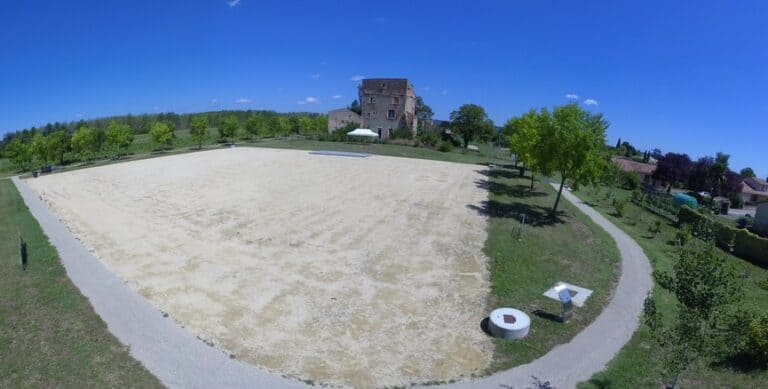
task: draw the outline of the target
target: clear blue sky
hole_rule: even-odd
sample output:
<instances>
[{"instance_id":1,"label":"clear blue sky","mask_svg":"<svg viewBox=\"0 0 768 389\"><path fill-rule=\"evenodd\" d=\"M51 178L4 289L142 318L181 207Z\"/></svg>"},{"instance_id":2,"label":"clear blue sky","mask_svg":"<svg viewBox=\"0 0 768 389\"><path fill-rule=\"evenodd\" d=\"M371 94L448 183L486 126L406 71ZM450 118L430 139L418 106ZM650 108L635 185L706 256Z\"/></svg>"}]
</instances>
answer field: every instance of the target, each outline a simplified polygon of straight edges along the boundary
<instances>
[{"instance_id":1,"label":"clear blue sky","mask_svg":"<svg viewBox=\"0 0 768 389\"><path fill-rule=\"evenodd\" d=\"M693 158L718 151L730 152L733 170L751 165L763 178L768 174L768 2L708 1L494 1L389 1L368 6L362 1L319 2L234 0L150 1L3 1L0 38L0 133L56 121L68 121L117 114L167 111L184 112L217 109L263 109L322 112L348 104L356 95L355 77L408 77L439 118L445 118L461 104L469 102L483 105L497 124L530 108L566 103L568 94L578 95L578 101L595 100L590 109L604 113L610 122L609 143L620 137L641 148L688 152Z\"/></svg>"}]
</instances>

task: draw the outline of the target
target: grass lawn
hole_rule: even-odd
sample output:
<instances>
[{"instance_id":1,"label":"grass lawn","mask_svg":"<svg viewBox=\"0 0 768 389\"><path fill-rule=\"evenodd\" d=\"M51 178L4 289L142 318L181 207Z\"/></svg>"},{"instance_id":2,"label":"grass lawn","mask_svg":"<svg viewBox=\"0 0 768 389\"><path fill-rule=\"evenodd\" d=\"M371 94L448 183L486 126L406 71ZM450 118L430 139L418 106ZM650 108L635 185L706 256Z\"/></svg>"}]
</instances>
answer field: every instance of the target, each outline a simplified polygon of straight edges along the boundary
<instances>
[{"instance_id":1,"label":"grass lawn","mask_svg":"<svg viewBox=\"0 0 768 389\"><path fill-rule=\"evenodd\" d=\"M160 383L139 363L130 356L126 347L122 346L108 331L106 325L95 313L87 300L69 280L55 250L49 243L36 221L28 211L12 182L6 179L0 179L0 256L0 340L0 387L161 387ZM29 268L23 272L18 263L18 231L22 232L29 247Z\"/></svg>"},{"instance_id":2,"label":"grass lawn","mask_svg":"<svg viewBox=\"0 0 768 389\"><path fill-rule=\"evenodd\" d=\"M529 191L530 178L522 178L510 170L492 170L489 200L483 211L490 215L487 240L485 250L491 261L492 295L489 302L489 309L502 306L517 307L530 314L532 320L531 331L526 339L513 341L495 340L496 350L491 371L501 370L531 361L543 355L556 345L566 343L596 318L610 299L618 276L619 251L611 237L565 199L561 200L557 217L553 219L548 216L557 194L548 184L537 182L533 192ZM550 315L559 314L560 303L545 297L541 293L559 281L564 281L595 290L583 308L575 308L573 319L565 324L552 320ZM526 225L519 241L517 237L521 216L526 215ZM531 314L537 310L541 311L539 315Z\"/></svg>"},{"instance_id":3,"label":"grass lawn","mask_svg":"<svg viewBox=\"0 0 768 389\"><path fill-rule=\"evenodd\" d=\"M628 202L624 217L616 217L614 209L605 198L606 189L584 188L576 193L584 200L591 202L595 208L639 243L651 261L653 268L670 272L676 253L674 244L676 227L666 220L640 208L633 203ZM660 387L672 378L663 376L662 358L660 358L646 326L642 325L630 341L604 371L594 375L590 381L580 384L578 388L627 388ZM768 372L764 370L752 369L723 360L702 362L692 366L681 375L680 387L685 388L701 387L716 388L747 388L768 387ZM746 301L755 305L762 310L768 310L768 292L758 285L768 279L768 270L764 269L724 252L720 251L735 267L742 280ZM668 318L676 311L676 300L668 291L656 286L653 293L658 310ZM649 231L649 227L657 220L661 222L661 232L654 236ZM630 192L625 190L614 189L617 198L629 198Z\"/></svg>"}]
</instances>

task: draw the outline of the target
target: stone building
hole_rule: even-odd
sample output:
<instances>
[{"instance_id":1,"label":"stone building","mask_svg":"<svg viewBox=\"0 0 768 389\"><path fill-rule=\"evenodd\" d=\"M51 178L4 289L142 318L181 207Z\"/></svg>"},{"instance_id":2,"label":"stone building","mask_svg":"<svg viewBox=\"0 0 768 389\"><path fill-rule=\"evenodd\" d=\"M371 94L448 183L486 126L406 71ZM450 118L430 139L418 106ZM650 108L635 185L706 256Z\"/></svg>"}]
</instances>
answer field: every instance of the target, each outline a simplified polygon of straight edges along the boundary
<instances>
[{"instance_id":1,"label":"stone building","mask_svg":"<svg viewBox=\"0 0 768 389\"><path fill-rule=\"evenodd\" d=\"M328 112L329 132L335 131L351 122L359 123L362 128L370 129L379 135L379 139L389 139L398 131L403 131L415 136L417 129L417 119L415 114L416 102L416 97L413 86L405 79L379 78L381 79L363 79L358 91L361 110L361 115L345 108L333 110Z\"/></svg>"},{"instance_id":2,"label":"stone building","mask_svg":"<svg viewBox=\"0 0 768 389\"><path fill-rule=\"evenodd\" d=\"M357 123L358 126L362 126L363 121L360 115L350 109L344 108L333 110L328 112L328 125L329 133L344 127L351 123Z\"/></svg>"},{"instance_id":3,"label":"stone building","mask_svg":"<svg viewBox=\"0 0 768 389\"><path fill-rule=\"evenodd\" d=\"M415 113L416 97L413 86L405 79L395 79L381 78L379 79L364 79L359 87L359 99L361 106L362 125L378 134L380 139L388 139L398 130L409 131L412 136L416 136L417 120Z\"/></svg>"}]
</instances>

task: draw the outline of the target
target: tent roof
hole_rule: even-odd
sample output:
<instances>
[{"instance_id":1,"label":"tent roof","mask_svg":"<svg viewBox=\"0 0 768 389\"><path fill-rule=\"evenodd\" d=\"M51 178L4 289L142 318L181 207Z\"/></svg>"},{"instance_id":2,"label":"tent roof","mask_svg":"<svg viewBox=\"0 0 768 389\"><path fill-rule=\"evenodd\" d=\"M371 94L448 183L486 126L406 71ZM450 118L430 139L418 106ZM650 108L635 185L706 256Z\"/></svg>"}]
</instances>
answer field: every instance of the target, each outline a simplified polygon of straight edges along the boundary
<instances>
[{"instance_id":1,"label":"tent roof","mask_svg":"<svg viewBox=\"0 0 768 389\"><path fill-rule=\"evenodd\" d=\"M355 136L374 137L378 137L378 134L369 129L365 129L359 128L347 133L348 136Z\"/></svg>"}]
</instances>

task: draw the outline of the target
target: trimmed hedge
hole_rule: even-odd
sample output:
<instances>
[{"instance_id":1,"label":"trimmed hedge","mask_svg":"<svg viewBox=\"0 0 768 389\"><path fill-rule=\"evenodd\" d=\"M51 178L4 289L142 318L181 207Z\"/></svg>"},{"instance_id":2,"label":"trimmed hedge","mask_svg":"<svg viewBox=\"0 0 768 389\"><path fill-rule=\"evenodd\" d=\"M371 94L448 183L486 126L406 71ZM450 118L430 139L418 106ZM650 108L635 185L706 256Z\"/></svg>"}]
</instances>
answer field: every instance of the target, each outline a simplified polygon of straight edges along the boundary
<instances>
[{"instance_id":1,"label":"trimmed hedge","mask_svg":"<svg viewBox=\"0 0 768 389\"><path fill-rule=\"evenodd\" d=\"M678 218L680 224L695 224L702 221L708 221L713 225L716 244L724 250L731 250L734 255L747 260L759 266L768 268L768 239L759 236L745 229L739 229L710 219L687 206L682 206L679 211Z\"/></svg>"}]
</instances>

